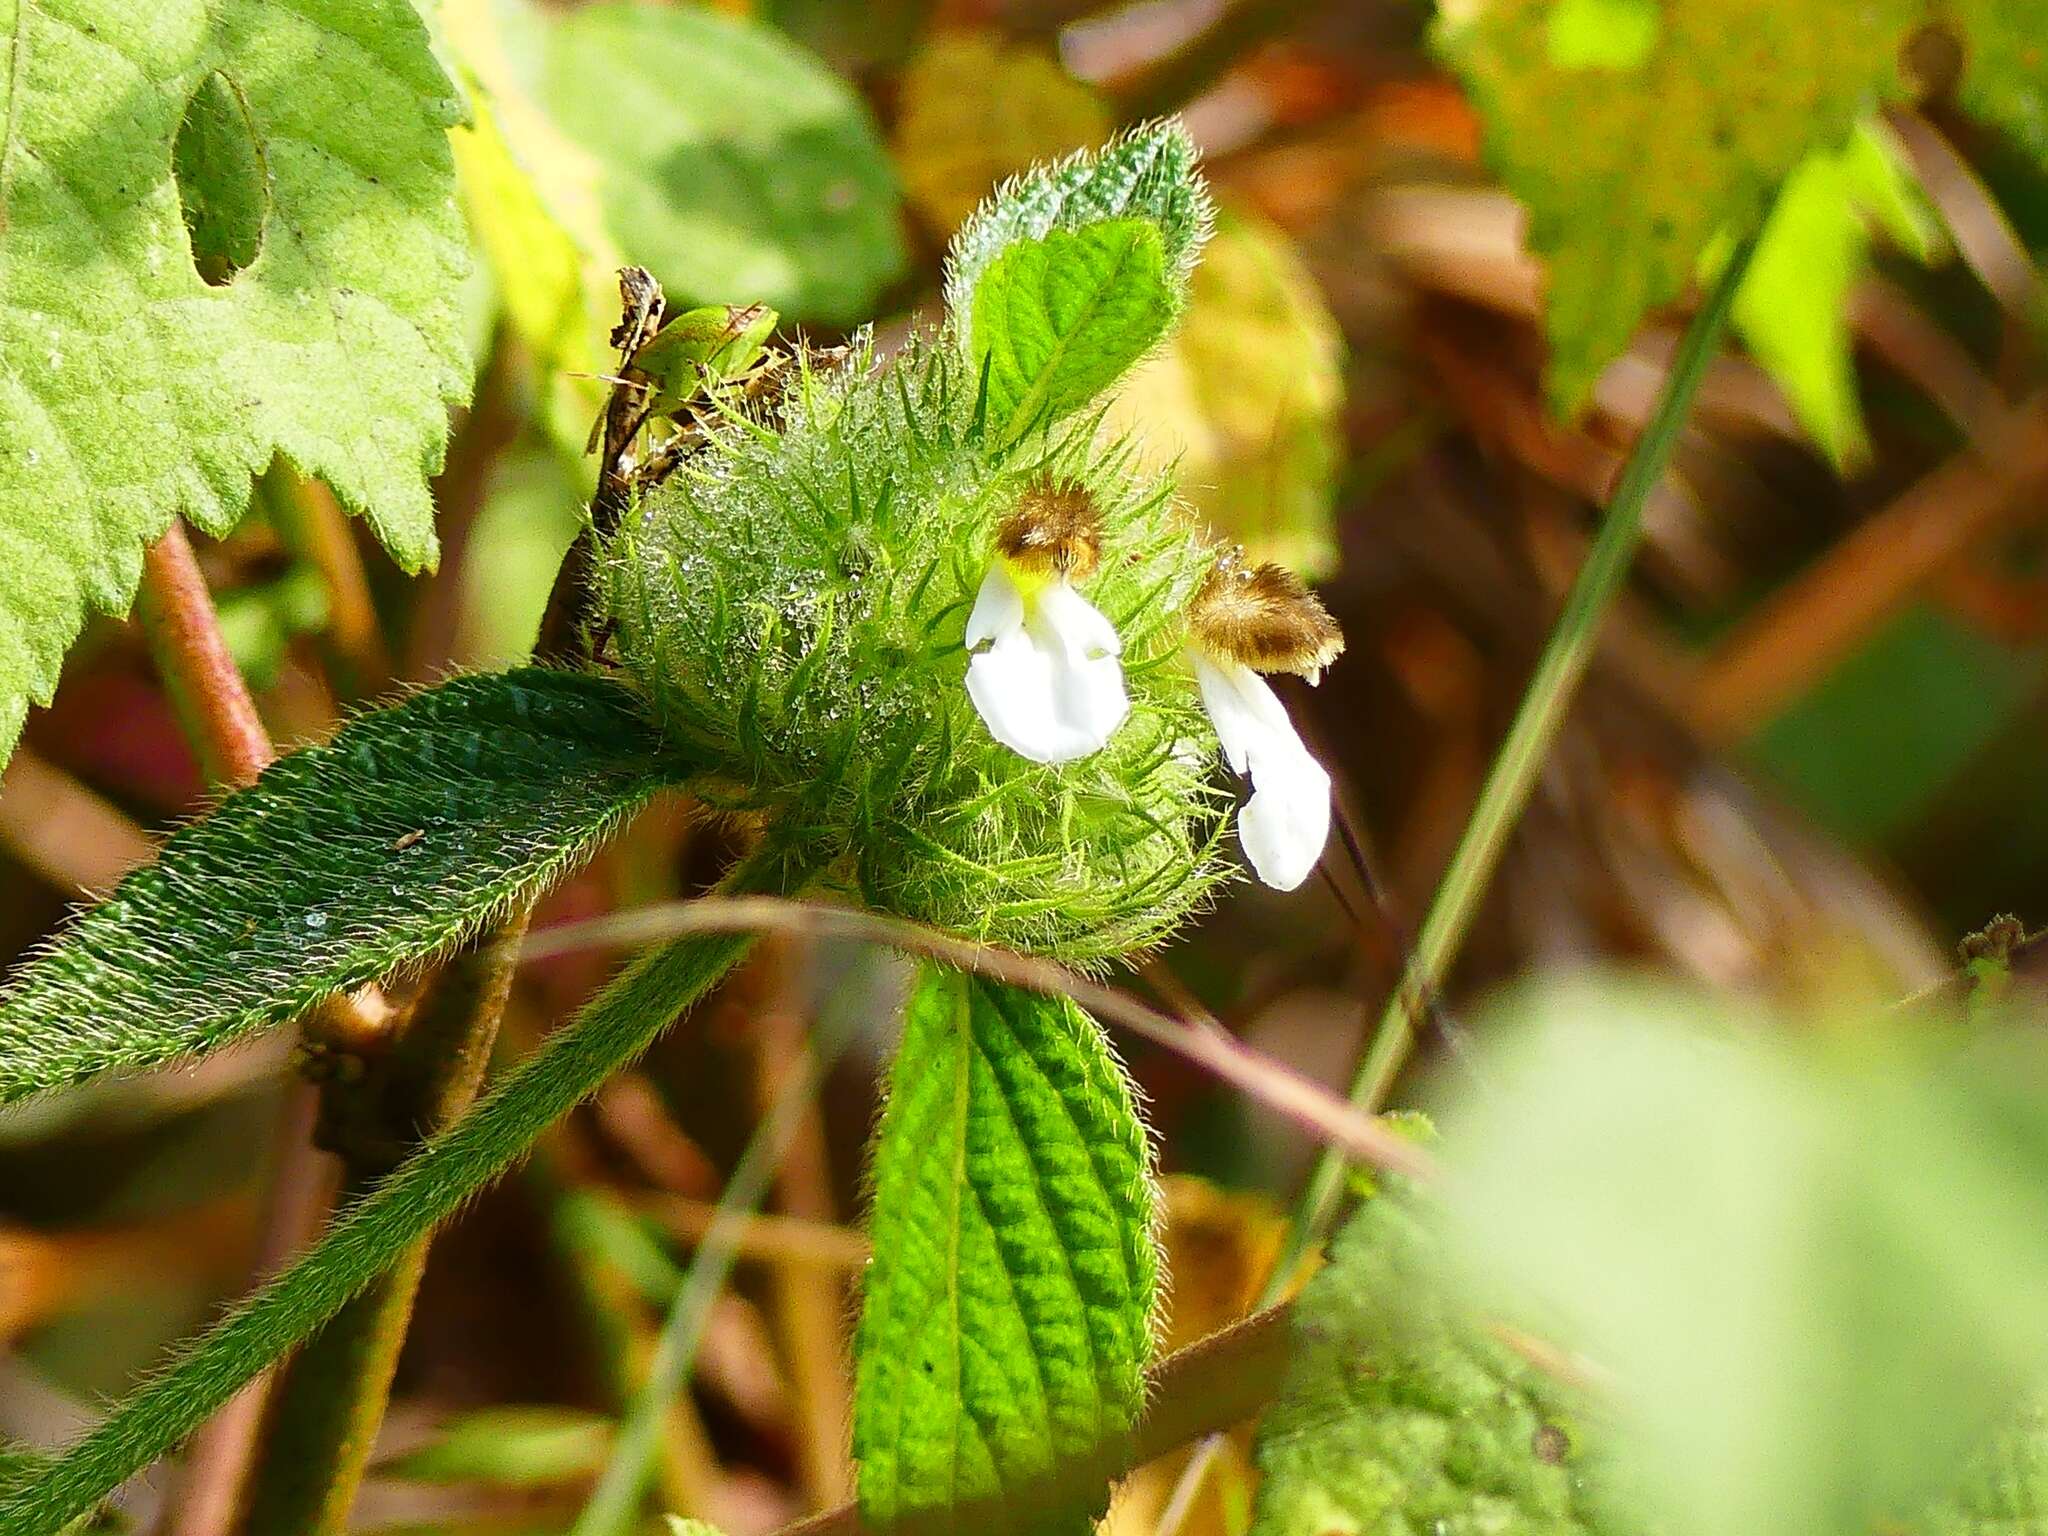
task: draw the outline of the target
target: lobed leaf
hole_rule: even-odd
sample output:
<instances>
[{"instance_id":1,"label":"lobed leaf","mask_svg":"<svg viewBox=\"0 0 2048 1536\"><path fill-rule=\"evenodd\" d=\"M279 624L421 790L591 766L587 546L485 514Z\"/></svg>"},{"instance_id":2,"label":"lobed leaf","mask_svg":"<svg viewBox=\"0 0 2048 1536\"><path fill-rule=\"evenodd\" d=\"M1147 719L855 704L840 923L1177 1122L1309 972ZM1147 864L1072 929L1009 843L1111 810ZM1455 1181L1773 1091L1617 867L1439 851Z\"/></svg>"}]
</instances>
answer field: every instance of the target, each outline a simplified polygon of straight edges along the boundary
<instances>
[{"instance_id":1,"label":"lobed leaf","mask_svg":"<svg viewBox=\"0 0 2048 1536\"><path fill-rule=\"evenodd\" d=\"M814 58L769 28L703 8L608 2L577 9L552 25L542 97L563 129L596 157L602 168L601 192L611 232L631 259L652 269L675 304L766 302L795 319L851 325L869 319L880 292L903 273L907 261L895 181L872 119L857 93Z\"/></svg>"},{"instance_id":2,"label":"lobed leaf","mask_svg":"<svg viewBox=\"0 0 2048 1536\"><path fill-rule=\"evenodd\" d=\"M134 873L0 987L0 1104L118 1067L138 1068L218 1047L255 1029L292 1020L328 996L429 958L477 931L558 879L676 772L633 692L601 677L531 669L456 680L350 722L328 743L290 755L169 841L156 863Z\"/></svg>"},{"instance_id":3,"label":"lobed leaf","mask_svg":"<svg viewBox=\"0 0 2048 1536\"><path fill-rule=\"evenodd\" d=\"M165 0L147 6L44 0L7 7L10 63L0 82L0 221L7 235L0 275L0 759L11 750L29 701L49 701L64 653L91 610L125 612L139 579L141 550L181 514L212 534L233 528L249 504L252 477L279 455L332 485L408 570L436 557L427 474L440 464L448 403L469 387L456 292L467 263L445 133L460 107L407 0L311 5L275 0Z\"/></svg>"},{"instance_id":4,"label":"lobed leaf","mask_svg":"<svg viewBox=\"0 0 2048 1536\"><path fill-rule=\"evenodd\" d=\"M1383 1194L1369 1200L1337 1235L1324 1267L1298 1298L1291 1322L1293 1343L1282 1392L1259 1424L1255 1452L1261 1475L1250 1536L1411 1536L1577 1536L1633 1529L1612 1519L1600 1502L1579 1423L1584 1405L1505 1345L1451 1284L1441 1241L1419 1210L1403 1198Z\"/></svg>"},{"instance_id":5,"label":"lobed leaf","mask_svg":"<svg viewBox=\"0 0 2048 1536\"><path fill-rule=\"evenodd\" d=\"M945 1530L970 1506L1042 1479L1128 1431L1140 1406L1156 1287L1149 1153L1128 1086L1093 1020L1072 1004L928 966L913 996L874 1152L871 1261L857 1340L853 1443L861 1511L871 1522L917 1517ZM1083 1530L1106 1501L1106 1485L1071 1491L1073 1506L1035 1511L1044 1526Z\"/></svg>"},{"instance_id":6,"label":"lobed leaf","mask_svg":"<svg viewBox=\"0 0 2048 1536\"><path fill-rule=\"evenodd\" d=\"M984 378L987 428L997 442L1008 442L1071 414L1105 390L1162 337L1172 323L1175 305L1163 273L1161 240L1155 226L1141 220L1111 220L1013 243L988 267L974 297L971 357Z\"/></svg>"},{"instance_id":7,"label":"lobed leaf","mask_svg":"<svg viewBox=\"0 0 2048 1536\"><path fill-rule=\"evenodd\" d=\"M973 357L986 350L974 335L981 283L991 266L1016 242L1040 240L1055 230L1073 232L1108 221L1141 220L1155 226L1160 244L1162 272L1176 313L1213 220L1213 206L1198 168L1198 150L1177 119L1141 125L1101 148L1031 171L1000 186L958 231L948 248L945 300L963 348Z\"/></svg>"}]
</instances>

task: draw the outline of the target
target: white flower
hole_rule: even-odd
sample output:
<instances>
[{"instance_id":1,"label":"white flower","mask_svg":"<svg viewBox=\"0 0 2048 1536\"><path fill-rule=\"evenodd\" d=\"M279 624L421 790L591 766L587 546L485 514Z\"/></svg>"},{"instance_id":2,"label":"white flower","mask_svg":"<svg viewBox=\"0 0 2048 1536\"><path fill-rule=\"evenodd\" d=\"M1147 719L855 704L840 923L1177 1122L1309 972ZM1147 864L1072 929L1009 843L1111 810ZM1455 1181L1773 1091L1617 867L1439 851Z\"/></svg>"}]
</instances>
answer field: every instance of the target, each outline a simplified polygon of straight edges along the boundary
<instances>
[{"instance_id":1,"label":"white flower","mask_svg":"<svg viewBox=\"0 0 2048 1536\"><path fill-rule=\"evenodd\" d=\"M1252 781L1253 792L1238 818L1239 841L1262 882L1281 891L1297 889L1315 868L1327 839L1330 824L1331 782L1328 774L1307 750L1272 687L1245 663L1211 655L1197 647L1190 653L1203 698L1229 766Z\"/></svg>"},{"instance_id":2,"label":"white flower","mask_svg":"<svg viewBox=\"0 0 2048 1536\"><path fill-rule=\"evenodd\" d=\"M1064 575L1014 571L1009 559L998 557L984 579L966 626L965 642L972 654L966 686L979 714L996 740L1034 762L1061 763L1087 756L1103 747L1129 711L1120 659L1121 643L1112 624L1075 590Z\"/></svg>"}]
</instances>

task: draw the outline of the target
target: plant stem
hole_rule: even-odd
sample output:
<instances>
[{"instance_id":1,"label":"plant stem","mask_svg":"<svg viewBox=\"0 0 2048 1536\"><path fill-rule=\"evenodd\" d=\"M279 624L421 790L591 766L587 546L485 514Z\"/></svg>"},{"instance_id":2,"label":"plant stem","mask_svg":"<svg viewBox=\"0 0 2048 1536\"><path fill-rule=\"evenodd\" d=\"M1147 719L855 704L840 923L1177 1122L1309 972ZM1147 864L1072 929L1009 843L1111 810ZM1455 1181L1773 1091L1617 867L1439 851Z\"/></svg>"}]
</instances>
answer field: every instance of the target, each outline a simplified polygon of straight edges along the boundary
<instances>
[{"instance_id":1,"label":"plant stem","mask_svg":"<svg viewBox=\"0 0 2048 1536\"><path fill-rule=\"evenodd\" d=\"M248 1536L337 1536L346 1526L383 1415L430 1243L423 1236L303 1346L283 1372L243 1527ZM509 990L525 925L523 916L460 952L435 973L426 996L386 1053L368 1062L365 1076L324 1097L320 1142L343 1153L348 1171L347 1200L361 1201L414 1143L451 1125L476 1098Z\"/></svg>"},{"instance_id":2,"label":"plant stem","mask_svg":"<svg viewBox=\"0 0 2048 1536\"><path fill-rule=\"evenodd\" d=\"M275 757L274 748L222 633L216 608L183 525L174 521L161 540L146 550L137 610L159 671L185 733L210 780L237 786L253 782ZM248 1381L196 1437L165 1515L165 1536L219 1536L229 1528L248 1477L274 1380L265 1372ZM265 1199L255 1274L272 1273L308 1243L333 1198L334 1168L307 1135L316 1113L312 1088L296 1080L287 1086L278 1141L278 1163ZM355 1000L339 997L325 1007L337 1017L354 1014Z\"/></svg>"},{"instance_id":3,"label":"plant stem","mask_svg":"<svg viewBox=\"0 0 2048 1536\"><path fill-rule=\"evenodd\" d=\"M1406 964L1350 1086L1351 1102L1367 1111L1378 1109L1413 1047L1418 1015L1435 1008L1447 976L1586 670L1606 614L1620 591L1640 542L1643 510L1669 459L1754 250L1753 238L1737 248L1681 341L1658 403L1630 455L1591 550L1569 593L1439 886ZM1320 1240L1335 1207L1348 1161L1340 1152L1326 1148L1319 1157L1260 1290L1256 1305L1271 1306L1286 1291L1308 1250ZM1176 1536L1221 1445L1214 1433L1197 1446L1174 1486L1153 1536Z\"/></svg>"},{"instance_id":4,"label":"plant stem","mask_svg":"<svg viewBox=\"0 0 2048 1536\"><path fill-rule=\"evenodd\" d=\"M128 1477L159 1458L260 1371L335 1315L410 1247L496 1178L550 1126L634 1057L741 959L752 941L742 934L683 939L644 953L484 1101L341 1213L320 1241L291 1268L234 1309L162 1373L119 1405L36 1480L0 1498L0 1530L12 1536L56 1536Z\"/></svg>"},{"instance_id":5,"label":"plant stem","mask_svg":"<svg viewBox=\"0 0 2048 1536\"><path fill-rule=\"evenodd\" d=\"M1621 590L1641 539L1644 506L1664 472L1754 251L1753 237L1735 249L1681 340L1658 402L1631 453L1583 566L1570 590L1420 929L1402 978L1390 997L1350 1088L1351 1101L1365 1111L1379 1108L1413 1046L1423 1000L1441 995L1447 975L1496 871L1504 848L1556 739L1594 651L1603 621ZM1346 1159L1327 1151L1318 1160L1263 1291L1267 1302L1283 1288L1309 1247L1320 1240L1341 1191Z\"/></svg>"},{"instance_id":6,"label":"plant stem","mask_svg":"<svg viewBox=\"0 0 2048 1536\"><path fill-rule=\"evenodd\" d=\"M570 1536L625 1536L636 1527L670 1404L686 1386L710 1311L730 1276L746 1219L767 1195L783 1157L807 1121L821 1075L846 1042L852 1021L842 1017L836 1029L820 1036L785 1079L767 1113L757 1125L721 1197L713 1224L696 1250L647 1365L646 1378L621 1419L609 1459Z\"/></svg>"},{"instance_id":7,"label":"plant stem","mask_svg":"<svg viewBox=\"0 0 2048 1536\"><path fill-rule=\"evenodd\" d=\"M306 1345L287 1373L271 1426L272 1440L253 1493L243 1536L338 1536L345 1529L388 1398L431 1240L430 1228ZM522 909L467 944L438 968L386 1052L368 1062L360 1080L336 1078L324 1085L319 1140L344 1156L350 1197L365 1200L402 1157L463 1114L474 1101L495 1042L531 909ZM581 564L573 549L557 573L557 591L567 582L578 600L558 614L552 602L533 649L536 661L574 661L594 571L587 549ZM618 480L618 446L607 439L604 485ZM478 476L487 468L481 461L467 467Z\"/></svg>"},{"instance_id":8,"label":"plant stem","mask_svg":"<svg viewBox=\"0 0 2048 1536\"><path fill-rule=\"evenodd\" d=\"M143 578L137 610L154 659L185 731L209 780L237 787L251 783L274 758L273 747L222 633L215 608L184 526L175 520L162 538L145 550Z\"/></svg>"}]
</instances>

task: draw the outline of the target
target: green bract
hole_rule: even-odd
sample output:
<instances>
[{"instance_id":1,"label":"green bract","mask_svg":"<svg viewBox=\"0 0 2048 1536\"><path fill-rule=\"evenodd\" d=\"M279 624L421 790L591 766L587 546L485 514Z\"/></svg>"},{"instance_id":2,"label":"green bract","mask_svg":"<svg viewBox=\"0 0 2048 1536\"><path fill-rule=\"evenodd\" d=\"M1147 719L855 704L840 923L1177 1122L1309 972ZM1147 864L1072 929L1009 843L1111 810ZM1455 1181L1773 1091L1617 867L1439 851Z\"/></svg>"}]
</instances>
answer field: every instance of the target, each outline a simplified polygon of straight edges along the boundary
<instances>
[{"instance_id":1,"label":"green bract","mask_svg":"<svg viewBox=\"0 0 2048 1536\"><path fill-rule=\"evenodd\" d=\"M1004 944L1086 961L1123 955L1158 939L1222 874L1213 852L1222 804L1210 781L1214 739L1178 654L1181 610L1210 563L1160 480L1134 474L1122 449L1098 447L1089 421L1056 438L993 451L983 428L976 377L950 347L920 340L886 363L864 348L837 365L802 359L776 425L735 421L632 514L609 546L611 616L620 652L647 689L664 730L714 770L707 793L730 808L770 812L779 831L834 867L871 905ZM966 695L965 620L993 556L994 529L1029 485L1048 480L1080 486L1100 511L1104 532L1100 569L1081 586L1122 635L1132 713L1104 751L1062 768L1036 766L995 742Z\"/></svg>"},{"instance_id":2,"label":"green bract","mask_svg":"<svg viewBox=\"0 0 2048 1536\"><path fill-rule=\"evenodd\" d=\"M1213 854L1225 803L1211 779L1215 740L1180 652L1182 612L1213 560L1162 478L1140 473L1122 442L1105 440L1088 408L1173 322L1209 212L1184 131L1161 124L1014 185L969 222L951 256L950 325L885 359L867 342L839 357L799 355L781 392L765 409L730 409L707 443L629 513L607 547L609 618L620 654L645 687L664 732L712 770L704 792L730 809L764 813L780 835L877 908L1082 963L1124 956L1161 938L1224 873ZM1036 766L995 741L968 700L964 632L1002 523L1035 487L1083 496L1100 524L1099 562L1077 584L1120 635L1132 711L1103 750L1061 767ZM1101 293L1102 251L1145 251L1147 280Z\"/></svg>"}]
</instances>

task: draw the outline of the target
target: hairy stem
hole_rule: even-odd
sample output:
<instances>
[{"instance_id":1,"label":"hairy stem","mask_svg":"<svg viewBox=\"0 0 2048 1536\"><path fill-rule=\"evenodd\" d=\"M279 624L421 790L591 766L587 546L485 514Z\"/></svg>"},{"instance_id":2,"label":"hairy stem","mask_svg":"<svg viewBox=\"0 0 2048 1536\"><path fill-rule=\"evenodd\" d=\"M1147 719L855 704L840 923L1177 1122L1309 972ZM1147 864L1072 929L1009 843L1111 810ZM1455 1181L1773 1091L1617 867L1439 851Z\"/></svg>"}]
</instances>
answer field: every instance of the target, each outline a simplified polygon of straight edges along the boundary
<instances>
[{"instance_id":1,"label":"hairy stem","mask_svg":"<svg viewBox=\"0 0 2048 1536\"><path fill-rule=\"evenodd\" d=\"M266 1439L266 1454L251 1493L244 1529L251 1536L336 1536L345 1528L380 1425L428 1251L429 1239L421 1238L298 1351L282 1375ZM348 1170L347 1199L361 1201L414 1143L451 1125L475 1099L494 1042L525 929L524 916L465 949L436 972L425 997L387 1052L368 1061L365 1078L323 1097L322 1143L343 1153Z\"/></svg>"},{"instance_id":2,"label":"hairy stem","mask_svg":"<svg viewBox=\"0 0 2048 1536\"><path fill-rule=\"evenodd\" d=\"M669 1405L686 1386L710 1311L730 1276L745 1219L766 1196L784 1156L808 1120L821 1074L846 1041L851 1021L841 1018L838 1029L818 1039L783 1082L748 1143L722 1195L712 1227L698 1247L660 1333L643 1382L623 1416L607 1463L570 1536L626 1536L637 1527L641 1504L653 1470Z\"/></svg>"},{"instance_id":3,"label":"hairy stem","mask_svg":"<svg viewBox=\"0 0 2048 1536\"><path fill-rule=\"evenodd\" d=\"M321 1240L290 1269L235 1308L160 1375L126 1399L33 1482L0 1498L0 1528L13 1536L54 1536L134 1473L167 1452L254 1375L330 1319L418 1241L506 1170L554 1122L640 1053L674 1018L697 1000L741 958L751 942L745 935L693 936L644 953L478 1106L340 1214Z\"/></svg>"},{"instance_id":4,"label":"hairy stem","mask_svg":"<svg viewBox=\"0 0 2048 1536\"><path fill-rule=\"evenodd\" d=\"M1369 1110L1380 1106L1412 1049L1424 1000L1438 996L1590 662L1604 619L1622 588L1641 539L1643 512L1650 494L1661 479L1754 252L1754 238L1736 248L1683 337L1655 408L1631 453L1583 566L1566 599L1420 929L1403 976L1391 995L1350 1088L1352 1103ZM1266 1286L1267 1301L1284 1286L1305 1252L1322 1236L1342 1187L1345 1158L1326 1151L1310 1177Z\"/></svg>"}]
</instances>

